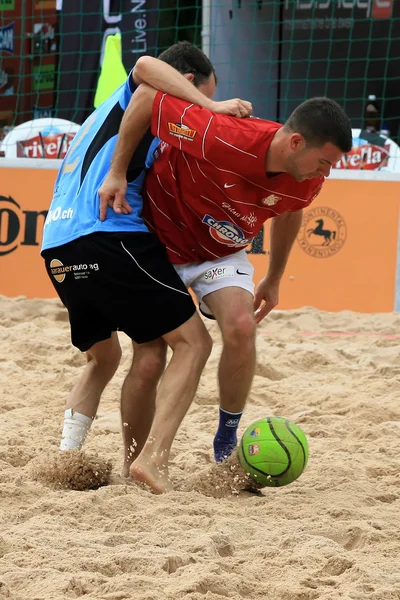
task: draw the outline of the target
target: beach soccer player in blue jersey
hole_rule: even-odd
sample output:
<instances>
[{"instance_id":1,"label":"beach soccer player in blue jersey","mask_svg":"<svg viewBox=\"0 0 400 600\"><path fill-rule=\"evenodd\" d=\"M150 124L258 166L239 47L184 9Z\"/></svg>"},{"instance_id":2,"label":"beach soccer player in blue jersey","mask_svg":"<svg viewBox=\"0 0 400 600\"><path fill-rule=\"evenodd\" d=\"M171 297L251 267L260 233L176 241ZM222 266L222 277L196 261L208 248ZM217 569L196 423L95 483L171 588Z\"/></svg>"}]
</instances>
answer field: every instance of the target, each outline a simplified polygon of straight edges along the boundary
<instances>
[{"instance_id":1,"label":"beach soccer player in blue jersey","mask_svg":"<svg viewBox=\"0 0 400 600\"><path fill-rule=\"evenodd\" d=\"M108 172L116 144L121 120L130 118L130 101L137 86L144 82L160 90L217 112L240 117L250 115L251 104L237 99L217 103L211 100L216 84L215 73L211 63L202 51L186 42L169 47L159 58L140 57L125 83L86 120L74 138L59 171L44 228L42 254L50 280L69 314L72 344L87 354L87 365L66 401L61 450L80 448L95 416L103 390L118 368L121 354L117 331L122 331L133 340L135 361L122 387L121 402L122 423L129 423L131 427L123 427L125 447L132 447L132 428L135 432L136 457L150 433L154 442L155 464L146 479L157 493L171 488L168 476L168 456L176 431L194 396L200 376L211 350L211 340L183 283L168 260L165 249L154 234L150 233L141 217L142 201L140 193L145 171L151 165L158 142L147 129L137 130L136 149L130 159L126 174L128 183L126 198L128 208L117 214L105 205L101 221L98 191ZM172 349L172 357L165 371L165 343ZM152 423L156 402L156 385L161 376L156 415ZM129 475L129 462L127 458L123 473ZM130 405L135 396L135 414Z\"/></svg>"}]
</instances>

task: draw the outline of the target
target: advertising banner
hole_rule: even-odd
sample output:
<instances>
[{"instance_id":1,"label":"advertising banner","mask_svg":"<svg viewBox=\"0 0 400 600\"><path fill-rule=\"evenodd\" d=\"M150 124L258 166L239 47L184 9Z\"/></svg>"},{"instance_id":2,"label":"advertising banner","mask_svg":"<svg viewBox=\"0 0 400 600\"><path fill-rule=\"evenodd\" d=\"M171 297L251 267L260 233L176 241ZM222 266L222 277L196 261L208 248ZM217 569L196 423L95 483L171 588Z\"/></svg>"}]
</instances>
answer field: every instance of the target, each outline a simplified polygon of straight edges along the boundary
<instances>
[{"instance_id":1,"label":"advertising banner","mask_svg":"<svg viewBox=\"0 0 400 600\"><path fill-rule=\"evenodd\" d=\"M146 54L155 56L157 52L157 45L159 20L161 13L159 10L159 0L121 0L122 7L119 24L122 36L122 58L126 71L130 71L139 57Z\"/></svg>"},{"instance_id":2,"label":"advertising banner","mask_svg":"<svg viewBox=\"0 0 400 600\"><path fill-rule=\"evenodd\" d=\"M398 145L389 138L376 133L372 134L360 129L353 129L353 146L350 152L344 155L340 161L333 167L337 169L395 172L400 172L400 149Z\"/></svg>"},{"instance_id":3,"label":"advertising banner","mask_svg":"<svg viewBox=\"0 0 400 600\"><path fill-rule=\"evenodd\" d=\"M282 281L279 309L291 309L310 306L329 311L350 310L364 312L391 312L394 308L400 196L399 183L395 181L377 181L337 180L327 180L320 195L305 212L302 228L295 242L287 268ZM57 174L57 169L24 169L0 167L0 294L8 296L55 297L55 292L46 274L40 254L43 227ZM255 268L255 282L259 282L268 269L269 224L250 249L249 257Z\"/></svg>"},{"instance_id":4,"label":"advertising banner","mask_svg":"<svg viewBox=\"0 0 400 600\"><path fill-rule=\"evenodd\" d=\"M39 118L19 125L13 128L4 138L0 144L0 153L7 158L56 159L61 159L65 157L71 142L79 129L78 125L69 121L53 118Z\"/></svg>"},{"instance_id":5,"label":"advertising banner","mask_svg":"<svg viewBox=\"0 0 400 600\"><path fill-rule=\"evenodd\" d=\"M398 181L344 180L328 179L319 196L305 211L302 227L296 240L281 285L279 309L291 309L309 306L328 311L352 310L362 312L390 312L394 310L395 296L400 190ZM269 225L265 225L263 248L256 248L257 252L249 255L255 267L255 277L257 282L266 274L268 266Z\"/></svg>"},{"instance_id":6,"label":"advertising banner","mask_svg":"<svg viewBox=\"0 0 400 600\"><path fill-rule=\"evenodd\" d=\"M58 171L54 169L24 169L0 167L0 294L12 297L22 295L31 298L37 297L44 298L55 297L55 293L46 273L43 260L40 255L43 225L52 196L54 184Z\"/></svg>"}]
</instances>

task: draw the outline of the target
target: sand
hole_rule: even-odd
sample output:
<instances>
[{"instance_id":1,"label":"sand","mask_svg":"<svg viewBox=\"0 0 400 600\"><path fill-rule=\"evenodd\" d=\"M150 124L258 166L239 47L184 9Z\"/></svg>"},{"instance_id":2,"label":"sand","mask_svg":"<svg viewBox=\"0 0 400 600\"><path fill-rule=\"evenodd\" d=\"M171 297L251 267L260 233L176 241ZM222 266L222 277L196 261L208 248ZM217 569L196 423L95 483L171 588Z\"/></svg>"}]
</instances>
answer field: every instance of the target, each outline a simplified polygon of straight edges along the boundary
<instances>
[{"instance_id":1,"label":"sand","mask_svg":"<svg viewBox=\"0 0 400 600\"><path fill-rule=\"evenodd\" d=\"M207 325L215 341L213 352L204 372L196 399L182 426L173 447L171 473L177 491L157 497L139 485L129 484L119 476L122 454L119 413L119 390L131 359L130 341L121 334L124 357L118 372L106 390L96 420L80 460L82 473L101 477L110 484L83 492L64 488L54 473L65 398L84 365L84 357L70 345L67 315L58 300L0 299L0 599L25 600L55 600L79 598L98 600L262 600L400 600L400 408L400 316L392 314L323 313L311 308L274 313L259 326L257 374L240 432L258 418L271 415L285 416L300 425L308 437L311 452L308 467L298 480L285 488L263 490L259 496L228 486L229 472L216 474L211 449L217 418L216 368L221 347L217 326L209 321ZM46 462L48 481L36 476Z\"/></svg>"}]
</instances>

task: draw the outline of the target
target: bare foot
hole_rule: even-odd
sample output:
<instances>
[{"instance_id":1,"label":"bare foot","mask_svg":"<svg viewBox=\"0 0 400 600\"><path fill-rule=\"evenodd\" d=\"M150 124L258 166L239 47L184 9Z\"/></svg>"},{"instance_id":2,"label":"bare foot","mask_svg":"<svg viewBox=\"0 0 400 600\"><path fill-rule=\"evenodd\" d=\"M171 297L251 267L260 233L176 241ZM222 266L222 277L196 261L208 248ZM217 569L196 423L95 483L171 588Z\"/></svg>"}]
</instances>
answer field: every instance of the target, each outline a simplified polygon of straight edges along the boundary
<instances>
[{"instance_id":1,"label":"bare foot","mask_svg":"<svg viewBox=\"0 0 400 600\"><path fill-rule=\"evenodd\" d=\"M154 460L145 461L138 458L132 464L130 468L130 476L137 481L144 483L151 488L154 493L160 494L174 490L168 476L168 467L163 465L156 464Z\"/></svg>"}]
</instances>

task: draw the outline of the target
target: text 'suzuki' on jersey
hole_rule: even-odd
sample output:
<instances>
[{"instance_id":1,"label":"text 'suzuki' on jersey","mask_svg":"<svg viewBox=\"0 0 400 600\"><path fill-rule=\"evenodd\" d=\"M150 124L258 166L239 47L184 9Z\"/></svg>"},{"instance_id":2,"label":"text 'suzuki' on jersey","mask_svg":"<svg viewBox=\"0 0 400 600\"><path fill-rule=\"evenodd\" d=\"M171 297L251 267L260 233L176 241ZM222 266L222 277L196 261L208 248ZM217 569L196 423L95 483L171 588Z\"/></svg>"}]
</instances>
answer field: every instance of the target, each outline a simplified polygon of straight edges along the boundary
<instances>
[{"instance_id":1,"label":"text 'suzuki' on jersey","mask_svg":"<svg viewBox=\"0 0 400 600\"><path fill-rule=\"evenodd\" d=\"M155 229L158 236L167 248L170 261L180 264L209 260L236 252L247 245L258 233L266 220L288 211L296 211L308 206L317 195L324 181L324 177L298 182L289 174L283 173L268 178L265 172L265 158L272 140L281 124L258 119L241 119L212 113L207 110L158 92L154 101L152 116L152 133L165 142L158 149L156 159L146 178L144 193L143 215L150 228Z\"/></svg>"}]
</instances>

